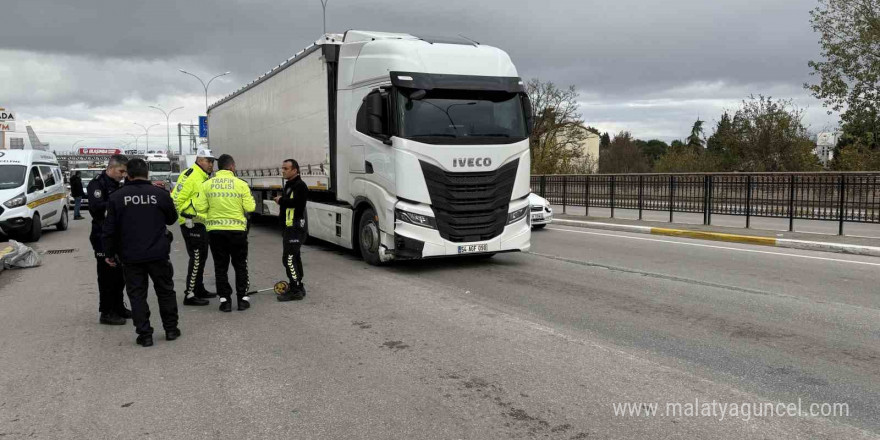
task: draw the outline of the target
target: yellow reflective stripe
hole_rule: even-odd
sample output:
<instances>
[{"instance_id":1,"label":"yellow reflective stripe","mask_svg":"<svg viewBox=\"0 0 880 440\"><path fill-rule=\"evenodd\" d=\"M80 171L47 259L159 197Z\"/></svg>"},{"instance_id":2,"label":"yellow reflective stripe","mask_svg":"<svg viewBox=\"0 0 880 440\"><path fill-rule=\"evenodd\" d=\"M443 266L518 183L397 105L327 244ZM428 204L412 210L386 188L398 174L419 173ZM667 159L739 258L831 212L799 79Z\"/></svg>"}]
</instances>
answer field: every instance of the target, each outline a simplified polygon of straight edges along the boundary
<instances>
[{"instance_id":1,"label":"yellow reflective stripe","mask_svg":"<svg viewBox=\"0 0 880 440\"><path fill-rule=\"evenodd\" d=\"M63 193L59 193L54 195L35 200L26 205L31 209L33 209L46 203L48 203L63 198L67 195Z\"/></svg>"}]
</instances>

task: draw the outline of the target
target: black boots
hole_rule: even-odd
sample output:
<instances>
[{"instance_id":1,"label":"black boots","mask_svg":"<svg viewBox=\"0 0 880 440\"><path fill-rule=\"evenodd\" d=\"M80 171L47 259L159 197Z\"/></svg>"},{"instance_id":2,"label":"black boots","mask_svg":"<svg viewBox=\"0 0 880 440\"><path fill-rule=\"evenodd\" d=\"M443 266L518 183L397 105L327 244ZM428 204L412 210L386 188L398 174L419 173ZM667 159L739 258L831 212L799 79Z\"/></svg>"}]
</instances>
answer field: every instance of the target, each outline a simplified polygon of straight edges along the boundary
<instances>
[{"instance_id":1,"label":"black boots","mask_svg":"<svg viewBox=\"0 0 880 440\"><path fill-rule=\"evenodd\" d=\"M247 310L250 306L249 300L247 298L249 297L239 297L237 302L238 306L238 310L241 311Z\"/></svg>"},{"instance_id":2,"label":"black boots","mask_svg":"<svg viewBox=\"0 0 880 440\"><path fill-rule=\"evenodd\" d=\"M139 335L136 340L137 344L142 346L143 347L148 347L153 346L154 342L153 341L152 335Z\"/></svg>"},{"instance_id":3,"label":"black boots","mask_svg":"<svg viewBox=\"0 0 880 440\"><path fill-rule=\"evenodd\" d=\"M166 331L166 339L167 341L171 341L175 340L181 336L181 332L178 328L174 328Z\"/></svg>"},{"instance_id":4,"label":"black boots","mask_svg":"<svg viewBox=\"0 0 880 440\"><path fill-rule=\"evenodd\" d=\"M206 299L201 298L197 295L189 297L185 297L183 303L184 305L193 306L207 306L211 302Z\"/></svg>"},{"instance_id":5,"label":"black boots","mask_svg":"<svg viewBox=\"0 0 880 440\"><path fill-rule=\"evenodd\" d=\"M231 312L232 309L231 304L231 300L228 298L221 298L219 309L222 312Z\"/></svg>"},{"instance_id":6,"label":"black boots","mask_svg":"<svg viewBox=\"0 0 880 440\"><path fill-rule=\"evenodd\" d=\"M126 318L122 317L115 313L101 313L99 320L100 323L106 325L126 325Z\"/></svg>"},{"instance_id":7,"label":"black boots","mask_svg":"<svg viewBox=\"0 0 880 440\"><path fill-rule=\"evenodd\" d=\"M205 290L196 293L195 296L198 298L204 299L208 299L217 297L216 293Z\"/></svg>"}]
</instances>

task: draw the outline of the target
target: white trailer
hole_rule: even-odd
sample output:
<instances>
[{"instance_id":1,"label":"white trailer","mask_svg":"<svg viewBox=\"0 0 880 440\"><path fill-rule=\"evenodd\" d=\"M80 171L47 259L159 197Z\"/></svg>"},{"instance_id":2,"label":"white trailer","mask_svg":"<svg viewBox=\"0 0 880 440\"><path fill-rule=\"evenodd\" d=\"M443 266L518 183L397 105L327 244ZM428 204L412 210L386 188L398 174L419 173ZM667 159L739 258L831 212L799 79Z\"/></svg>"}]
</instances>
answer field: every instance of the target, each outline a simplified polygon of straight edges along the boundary
<instances>
[{"instance_id":1,"label":"white trailer","mask_svg":"<svg viewBox=\"0 0 880 440\"><path fill-rule=\"evenodd\" d=\"M372 265L392 260L474 254L490 256L496 253L528 250L530 245L529 188L530 162L528 138L532 112L521 81L508 55L496 48L461 39L427 39L407 34L349 31L345 35L329 34L252 82L209 107L209 138L215 154L229 153L235 158L239 177L250 183L261 215L278 215L278 206L271 200L284 186L279 170L285 158L296 159L311 190L307 211L310 235L358 251Z\"/></svg>"}]
</instances>

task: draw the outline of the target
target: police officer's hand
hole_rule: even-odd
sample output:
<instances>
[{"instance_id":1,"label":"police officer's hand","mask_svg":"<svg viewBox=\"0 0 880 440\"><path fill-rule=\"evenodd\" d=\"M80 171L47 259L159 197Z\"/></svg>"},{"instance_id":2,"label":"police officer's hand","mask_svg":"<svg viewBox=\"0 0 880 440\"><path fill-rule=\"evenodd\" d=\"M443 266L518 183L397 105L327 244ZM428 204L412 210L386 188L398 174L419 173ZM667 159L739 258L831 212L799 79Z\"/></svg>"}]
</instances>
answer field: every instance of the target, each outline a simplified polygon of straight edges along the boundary
<instances>
[{"instance_id":1,"label":"police officer's hand","mask_svg":"<svg viewBox=\"0 0 880 440\"><path fill-rule=\"evenodd\" d=\"M111 267L116 267L117 265L117 264L114 258L105 258L105 262Z\"/></svg>"}]
</instances>

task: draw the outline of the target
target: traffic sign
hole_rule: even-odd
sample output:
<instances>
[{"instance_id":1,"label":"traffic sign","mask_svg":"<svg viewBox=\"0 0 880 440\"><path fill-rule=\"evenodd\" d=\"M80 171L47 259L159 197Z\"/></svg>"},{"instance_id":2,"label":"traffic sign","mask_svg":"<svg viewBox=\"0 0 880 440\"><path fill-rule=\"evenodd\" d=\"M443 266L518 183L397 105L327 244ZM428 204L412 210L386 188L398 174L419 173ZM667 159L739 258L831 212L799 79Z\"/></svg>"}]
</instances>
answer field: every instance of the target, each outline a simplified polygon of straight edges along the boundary
<instances>
[{"instance_id":1,"label":"traffic sign","mask_svg":"<svg viewBox=\"0 0 880 440\"><path fill-rule=\"evenodd\" d=\"M207 116L199 116L199 137L206 138L208 137L208 123Z\"/></svg>"}]
</instances>

